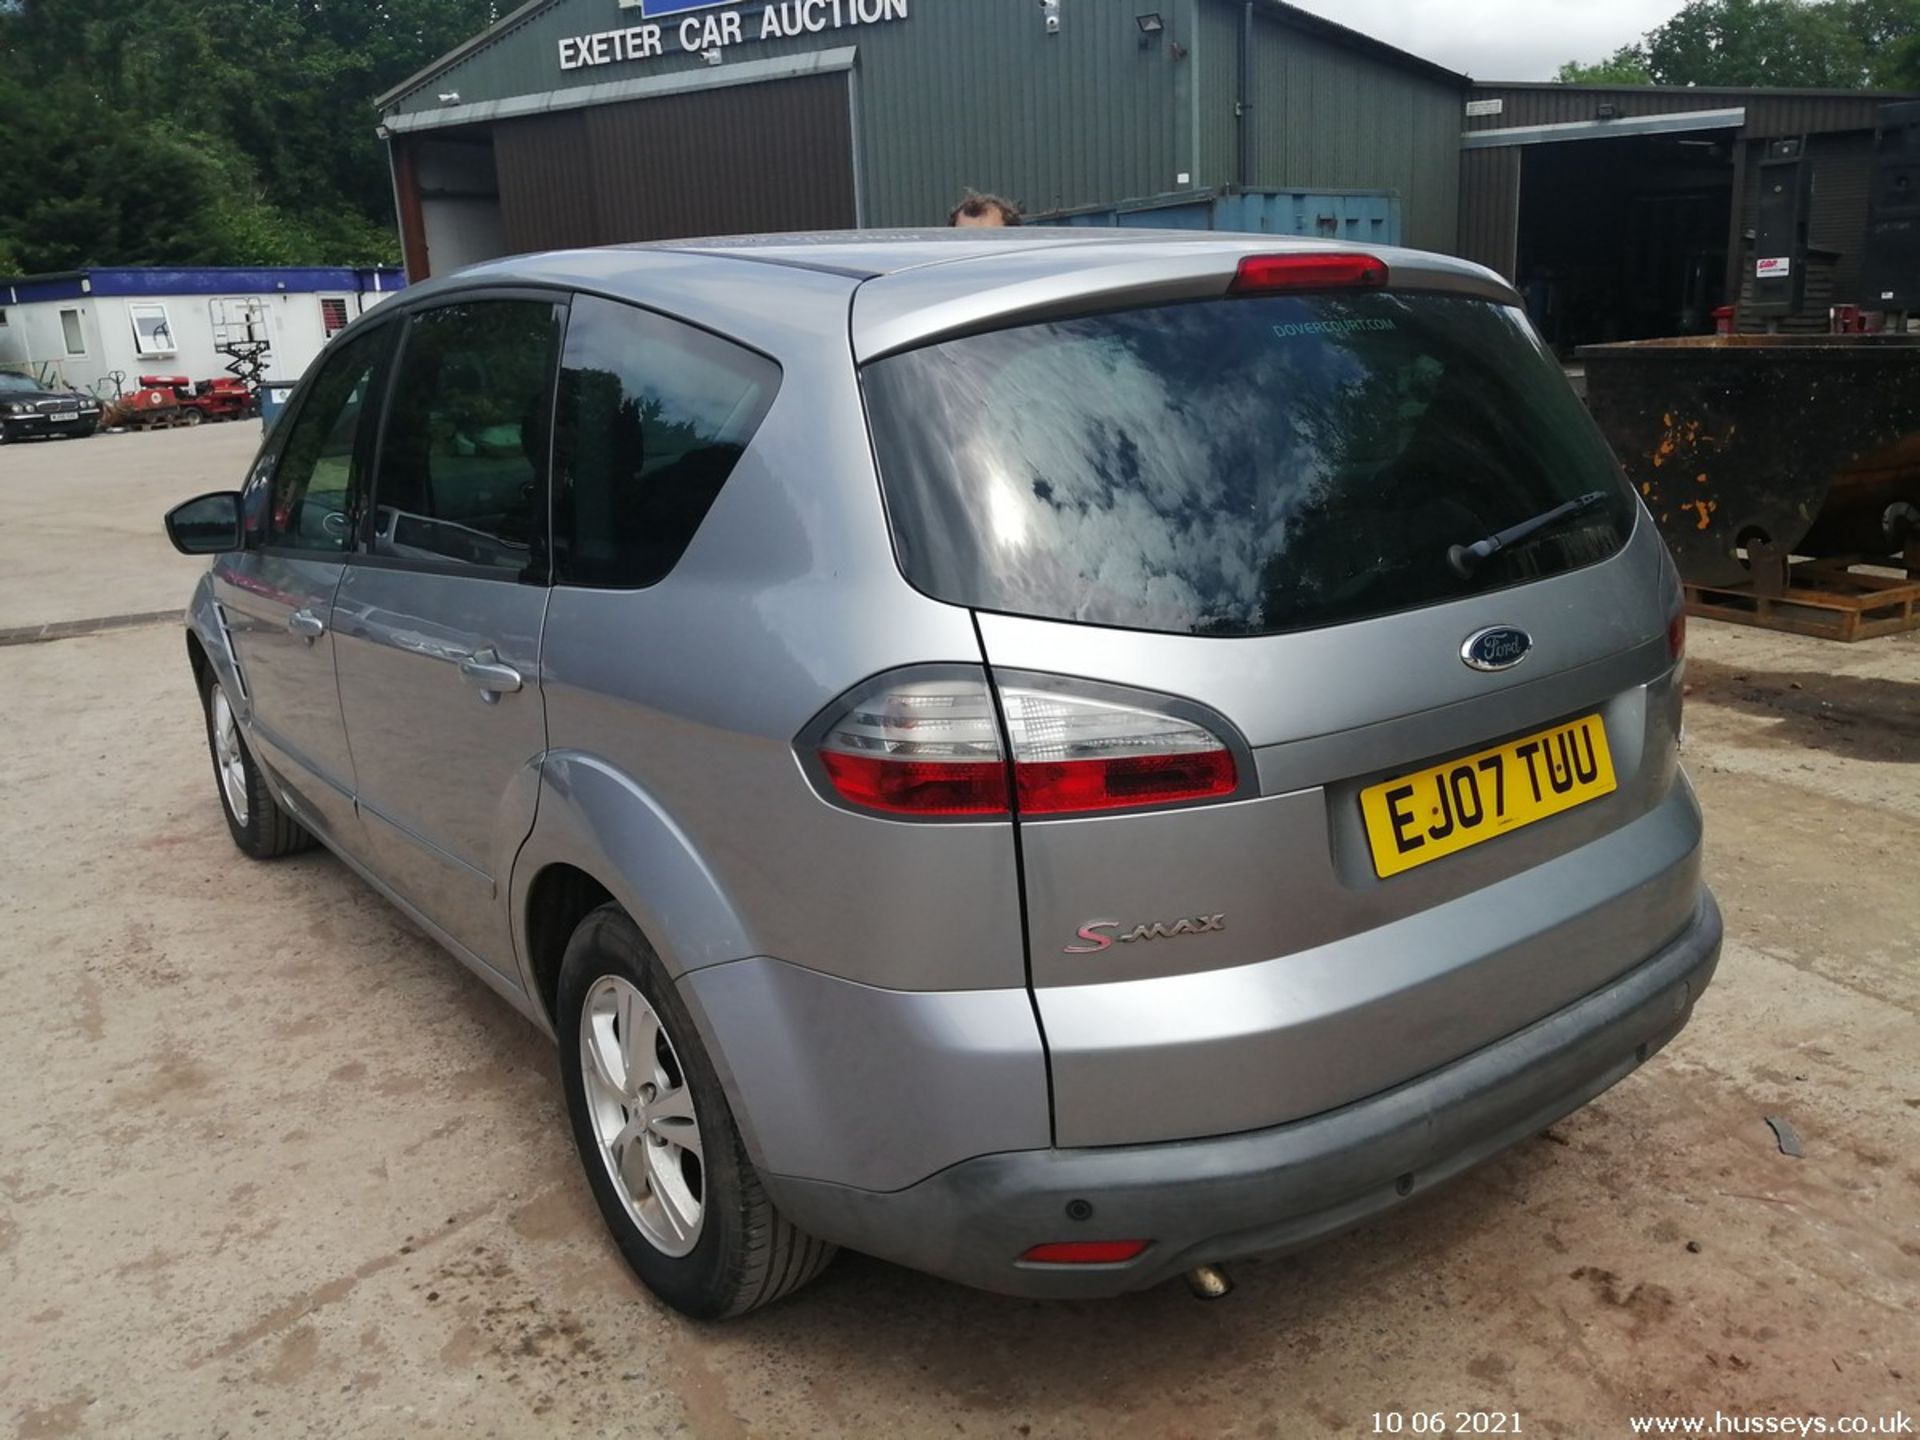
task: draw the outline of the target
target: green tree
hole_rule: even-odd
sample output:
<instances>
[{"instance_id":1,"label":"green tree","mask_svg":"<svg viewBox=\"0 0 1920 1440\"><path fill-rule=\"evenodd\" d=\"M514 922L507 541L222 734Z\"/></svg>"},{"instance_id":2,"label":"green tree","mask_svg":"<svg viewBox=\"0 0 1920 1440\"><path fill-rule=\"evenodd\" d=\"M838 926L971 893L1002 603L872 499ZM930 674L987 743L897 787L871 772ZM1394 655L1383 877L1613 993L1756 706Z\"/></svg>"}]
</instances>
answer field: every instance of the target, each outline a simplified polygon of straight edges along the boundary
<instances>
[{"instance_id":1,"label":"green tree","mask_svg":"<svg viewBox=\"0 0 1920 1440\"><path fill-rule=\"evenodd\" d=\"M1609 57L1592 65L1570 60L1561 66L1555 78L1562 84L1611 86L1630 85L1645 85L1653 83L1644 51L1637 45L1626 45Z\"/></svg>"},{"instance_id":2,"label":"green tree","mask_svg":"<svg viewBox=\"0 0 1920 1440\"><path fill-rule=\"evenodd\" d=\"M1870 85L1887 89L1920 89L1920 0L1852 0L1847 7L1847 24L1865 49Z\"/></svg>"},{"instance_id":3,"label":"green tree","mask_svg":"<svg viewBox=\"0 0 1920 1440\"><path fill-rule=\"evenodd\" d=\"M0 182L0 267L9 271L120 263L370 263L397 259L386 156L374 133L373 97L498 18L497 0L141 0L0 0L0 133L14 140Z\"/></svg>"},{"instance_id":4,"label":"green tree","mask_svg":"<svg viewBox=\"0 0 1920 1440\"><path fill-rule=\"evenodd\" d=\"M1871 87L1904 88L1920 86L1920 0L1692 0L1669 21L1648 32L1641 43L1622 47L1607 59L1591 65L1572 62L1562 67L1559 79L1570 83L1851 89Z\"/></svg>"},{"instance_id":5,"label":"green tree","mask_svg":"<svg viewBox=\"0 0 1920 1440\"><path fill-rule=\"evenodd\" d=\"M1695 0L1673 18L1647 35L1645 45L1649 70L1657 83L1671 85L1763 86L1811 88L1856 88L1867 83L1866 52L1858 36L1849 29L1845 4L1808 3L1804 0Z\"/></svg>"}]
</instances>

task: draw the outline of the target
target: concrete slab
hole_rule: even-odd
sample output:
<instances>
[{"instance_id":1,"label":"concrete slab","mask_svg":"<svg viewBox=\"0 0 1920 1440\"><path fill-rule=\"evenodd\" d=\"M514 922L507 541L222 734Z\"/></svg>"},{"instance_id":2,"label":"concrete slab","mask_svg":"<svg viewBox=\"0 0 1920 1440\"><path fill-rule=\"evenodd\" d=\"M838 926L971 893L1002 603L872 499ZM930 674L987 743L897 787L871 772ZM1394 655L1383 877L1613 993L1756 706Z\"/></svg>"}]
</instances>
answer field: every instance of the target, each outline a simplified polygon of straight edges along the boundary
<instances>
[{"instance_id":1,"label":"concrete slab","mask_svg":"<svg viewBox=\"0 0 1920 1440\"><path fill-rule=\"evenodd\" d=\"M175 504L207 491L239 488L262 437L259 421L238 421L147 433L104 433L82 440L25 441L0 446L0 631L182 608L205 561L179 555L166 540L161 519Z\"/></svg>"},{"instance_id":2,"label":"concrete slab","mask_svg":"<svg viewBox=\"0 0 1920 1440\"><path fill-rule=\"evenodd\" d=\"M224 830L177 629L168 625L0 648L0 1430L21 1436L973 1435L1098 1437L1373 1435L1376 1413L1481 1410L1520 1415L1523 1435L1623 1435L1633 1414L1879 1416L1920 1401L1920 1048L1920 890L1912 883L1920 807L1920 636L1847 647L1697 624L1688 762L1710 816L1710 869L1733 939L1693 1027L1642 1072L1544 1136L1357 1233L1286 1261L1238 1266L1233 1297L1203 1306L1177 1286L1111 1303L1048 1306L978 1294L852 1256L787 1304L730 1327L695 1327L662 1310L628 1276L600 1227L567 1134L547 1042L337 863L321 853L265 866L241 859ZM236 480L251 443L234 427L0 453L0 617L11 623L180 604L193 571L157 538L164 503ZM1806 1157L1782 1155L1765 1116L1791 1121Z\"/></svg>"}]
</instances>

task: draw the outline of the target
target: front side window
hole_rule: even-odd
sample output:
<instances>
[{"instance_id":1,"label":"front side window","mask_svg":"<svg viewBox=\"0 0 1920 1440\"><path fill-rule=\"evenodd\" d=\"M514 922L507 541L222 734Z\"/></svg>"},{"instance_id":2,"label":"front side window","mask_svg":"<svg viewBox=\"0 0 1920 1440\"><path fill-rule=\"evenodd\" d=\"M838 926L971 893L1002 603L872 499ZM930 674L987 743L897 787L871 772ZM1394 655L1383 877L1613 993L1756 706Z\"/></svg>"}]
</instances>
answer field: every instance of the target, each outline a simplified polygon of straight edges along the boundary
<instances>
[{"instance_id":1,"label":"front side window","mask_svg":"<svg viewBox=\"0 0 1920 1440\"><path fill-rule=\"evenodd\" d=\"M294 418L272 474L267 530L269 546L324 553L343 553L351 543L350 498L356 482L361 426L372 405L376 381L393 338L393 326L383 326L359 336L324 360Z\"/></svg>"},{"instance_id":2,"label":"front side window","mask_svg":"<svg viewBox=\"0 0 1920 1440\"><path fill-rule=\"evenodd\" d=\"M1594 563L1619 551L1634 523L1636 504L1600 434L1517 310L1480 299L1408 292L1376 291L1222 299L1068 319L961 338L870 364L863 377L899 559L909 580L938 599L1010 614L1177 634L1248 637L1339 624L1486 593ZM1450 552L1572 503L1558 522L1462 574Z\"/></svg>"},{"instance_id":3,"label":"front side window","mask_svg":"<svg viewBox=\"0 0 1920 1440\"><path fill-rule=\"evenodd\" d=\"M546 470L560 310L548 301L479 300L445 305L416 315L409 321L383 438L375 498L374 555L469 567L510 578L544 581L546 569Z\"/></svg>"},{"instance_id":4,"label":"front side window","mask_svg":"<svg viewBox=\"0 0 1920 1440\"><path fill-rule=\"evenodd\" d=\"M609 588L645 588L664 579L687 549L772 403L781 378L775 362L704 331L628 305L584 296L573 302L562 366L555 446L554 543L556 578L560 583Z\"/></svg>"}]
</instances>

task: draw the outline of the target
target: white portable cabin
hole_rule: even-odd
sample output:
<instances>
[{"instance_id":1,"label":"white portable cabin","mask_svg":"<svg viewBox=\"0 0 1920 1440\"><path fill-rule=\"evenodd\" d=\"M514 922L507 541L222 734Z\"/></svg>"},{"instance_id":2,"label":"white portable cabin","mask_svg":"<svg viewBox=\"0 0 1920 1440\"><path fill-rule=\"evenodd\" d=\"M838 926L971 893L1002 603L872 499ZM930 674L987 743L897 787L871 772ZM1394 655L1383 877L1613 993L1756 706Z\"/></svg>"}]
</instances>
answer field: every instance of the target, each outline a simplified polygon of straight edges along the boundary
<instances>
[{"instance_id":1,"label":"white portable cabin","mask_svg":"<svg viewBox=\"0 0 1920 1440\"><path fill-rule=\"evenodd\" d=\"M121 266L0 280L0 366L111 398L117 388L132 391L142 374L182 375L194 382L227 375L230 359L220 348L231 341L264 340L268 346L263 379L297 380L336 330L406 285L399 270L304 267L181 268Z\"/></svg>"}]
</instances>

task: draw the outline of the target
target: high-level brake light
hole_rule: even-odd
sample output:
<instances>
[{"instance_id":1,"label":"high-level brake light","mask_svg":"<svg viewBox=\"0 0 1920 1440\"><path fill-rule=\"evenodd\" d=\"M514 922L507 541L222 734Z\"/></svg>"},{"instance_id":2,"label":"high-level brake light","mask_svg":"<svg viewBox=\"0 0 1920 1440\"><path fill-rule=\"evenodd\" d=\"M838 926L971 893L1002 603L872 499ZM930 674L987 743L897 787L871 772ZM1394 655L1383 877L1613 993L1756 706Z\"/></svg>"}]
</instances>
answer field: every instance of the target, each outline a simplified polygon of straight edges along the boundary
<instances>
[{"instance_id":1,"label":"high-level brake light","mask_svg":"<svg viewBox=\"0 0 1920 1440\"><path fill-rule=\"evenodd\" d=\"M1051 683L1010 682L999 687L999 708L982 678L900 678L858 693L813 742L820 772L841 800L860 809L896 816L944 819L1012 815L1047 817L1169 806L1226 798L1238 792L1241 770L1224 738L1197 721L1139 704L1075 693ZM1002 743L1002 715L1012 755Z\"/></svg>"},{"instance_id":2,"label":"high-level brake light","mask_svg":"<svg viewBox=\"0 0 1920 1440\"><path fill-rule=\"evenodd\" d=\"M1241 260L1229 293L1237 295L1281 293L1303 291L1386 287L1390 276L1386 263L1370 255L1346 253L1303 253L1247 256Z\"/></svg>"}]
</instances>

